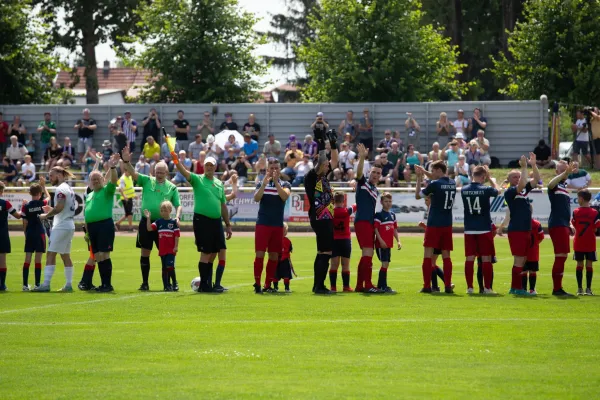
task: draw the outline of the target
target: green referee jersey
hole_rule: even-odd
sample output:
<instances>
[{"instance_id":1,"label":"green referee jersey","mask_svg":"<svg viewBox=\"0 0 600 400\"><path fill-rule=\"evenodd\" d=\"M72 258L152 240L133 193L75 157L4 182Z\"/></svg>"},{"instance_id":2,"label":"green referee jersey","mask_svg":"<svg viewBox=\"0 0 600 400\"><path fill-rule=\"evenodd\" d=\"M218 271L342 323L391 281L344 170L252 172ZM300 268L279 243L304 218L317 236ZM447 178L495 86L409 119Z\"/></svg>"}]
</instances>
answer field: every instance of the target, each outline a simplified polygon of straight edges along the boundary
<instances>
[{"instance_id":1,"label":"green referee jersey","mask_svg":"<svg viewBox=\"0 0 600 400\"><path fill-rule=\"evenodd\" d=\"M226 203L226 199L223 184L219 179L209 179L204 175L199 175L191 173L190 183L193 189L194 197L194 213L206 216L206 217L214 219L221 218L221 205Z\"/></svg>"},{"instance_id":2,"label":"green referee jersey","mask_svg":"<svg viewBox=\"0 0 600 400\"><path fill-rule=\"evenodd\" d=\"M85 213L84 215L86 223L91 223L113 218L114 197L116 190L116 185L109 181L100 191L91 191L85 198Z\"/></svg>"},{"instance_id":3,"label":"green referee jersey","mask_svg":"<svg viewBox=\"0 0 600 400\"><path fill-rule=\"evenodd\" d=\"M170 201L175 208L180 206L180 198L178 190L175 184L167 180L162 183L158 183L155 177L150 177L139 173L136 182L138 186L142 188L142 202L141 206L142 216L145 209L149 210L151 214L151 221L160 218L160 204L164 201Z\"/></svg>"}]
</instances>

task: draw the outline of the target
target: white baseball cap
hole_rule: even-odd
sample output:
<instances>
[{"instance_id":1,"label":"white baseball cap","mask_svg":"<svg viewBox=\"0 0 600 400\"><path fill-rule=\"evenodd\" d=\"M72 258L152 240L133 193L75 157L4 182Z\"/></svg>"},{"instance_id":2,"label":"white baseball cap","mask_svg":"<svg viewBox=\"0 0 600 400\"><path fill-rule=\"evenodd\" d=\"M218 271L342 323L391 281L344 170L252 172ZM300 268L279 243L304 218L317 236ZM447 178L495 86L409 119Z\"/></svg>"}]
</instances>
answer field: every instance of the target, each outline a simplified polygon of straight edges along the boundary
<instances>
[{"instance_id":1,"label":"white baseball cap","mask_svg":"<svg viewBox=\"0 0 600 400\"><path fill-rule=\"evenodd\" d=\"M217 165L217 162L215 158L213 157L207 157L204 162L204 166L205 165L208 163L210 163L215 166Z\"/></svg>"},{"instance_id":2,"label":"white baseball cap","mask_svg":"<svg viewBox=\"0 0 600 400\"><path fill-rule=\"evenodd\" d=\"M210 134L209 136L208 134L207 140L206 138L207 142L208 143L214 143L215 139L214 135Z\"/></svg>"}]
</instances>

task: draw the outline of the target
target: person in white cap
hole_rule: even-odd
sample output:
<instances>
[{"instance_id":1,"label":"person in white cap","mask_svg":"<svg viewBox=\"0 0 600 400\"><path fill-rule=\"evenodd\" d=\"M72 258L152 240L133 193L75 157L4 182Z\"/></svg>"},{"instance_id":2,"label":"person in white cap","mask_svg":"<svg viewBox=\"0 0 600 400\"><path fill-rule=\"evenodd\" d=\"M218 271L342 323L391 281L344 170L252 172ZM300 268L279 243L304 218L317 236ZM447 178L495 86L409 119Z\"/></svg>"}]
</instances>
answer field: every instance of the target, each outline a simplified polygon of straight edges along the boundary
<instances>
[{"instance_id":1,"label":"person in white cap","mask_svg":"<svg viewBox=\"0 0 600 400\"><path fill-rule=\"evenodd\" d=\"M200 285L199 292L223 292L223 288L219 285L213 286L212 276L213 272L213 263L220 251L226 248L225 231L227 240L231 238L232 234L224 187L222 182L214 175L217 167L217 160L212 157L207 157L204 161L204 174L200 175L191 172L180 163L176 164L177 169L192 186L194 195L194 211L193 224L195 240L197 250L201 253L198 265L200 277ZM222 222L223 220L226 226L224 233ZM217 281L221 280L217 276Z\"/></svg>"}]
</instances>

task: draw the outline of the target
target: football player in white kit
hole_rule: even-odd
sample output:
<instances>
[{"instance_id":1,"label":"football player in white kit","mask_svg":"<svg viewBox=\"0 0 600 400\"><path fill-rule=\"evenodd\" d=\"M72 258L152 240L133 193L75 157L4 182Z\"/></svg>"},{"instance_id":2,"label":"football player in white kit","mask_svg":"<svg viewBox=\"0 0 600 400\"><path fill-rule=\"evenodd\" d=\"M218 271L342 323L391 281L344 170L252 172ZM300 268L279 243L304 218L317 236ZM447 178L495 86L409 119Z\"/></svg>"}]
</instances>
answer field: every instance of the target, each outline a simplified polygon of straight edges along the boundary
<instances>
[{"instance_id":1,"label":"football player in white kit","mask_svg":"<svg viewBox=\"0 0 600 400\"><path fill-rule=\"evenodd\" d=\"M65 292L72 292L72 279L74 270L72 261L70 255L71 249L71 245L75 230L74 217L77 206L77 202L75 194L70 186L65 181L68 179L73 179L73 175L61 167L56 166L51 169L49 173L50 182L56 188L54 199L54 208L48 207L44 207L45 213L38 216L43 221L53 217L52 235L49 240L46 259L46 265L44 269L44 282L34 291L46 292L50 291L50 284L56 265L56 255L60 253L64 266L66 284L58 291Z\"/></svg>"}]
</instances>

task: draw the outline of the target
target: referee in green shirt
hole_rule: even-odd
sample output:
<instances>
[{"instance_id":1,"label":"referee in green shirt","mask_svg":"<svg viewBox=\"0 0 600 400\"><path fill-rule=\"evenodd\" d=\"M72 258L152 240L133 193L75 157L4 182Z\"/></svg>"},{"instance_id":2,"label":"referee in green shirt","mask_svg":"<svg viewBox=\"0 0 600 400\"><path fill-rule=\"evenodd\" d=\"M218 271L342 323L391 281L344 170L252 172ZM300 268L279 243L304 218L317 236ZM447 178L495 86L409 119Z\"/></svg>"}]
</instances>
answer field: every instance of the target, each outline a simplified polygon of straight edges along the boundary
<instances>
[{"instance_id":1,"label":"referee in green shirt","mask_svg":"<svg viewBox=\"0 0 600 400\"><path fill-rule=\"evenodd\" d=\"M124 165L124 169L129 172L133 179L142 190L142 199L141 210L150 210L151 216L151 223L160 218L160 204L164 201L170 201L176 209L176 214L175 218L178 224L182 210L178 188L167 179L168 175L168 168L167 164L161 161L155 165L155 176L153 177L137 173L131 164L131 156L128 146L122 152L122 157ZM139 289L143 291L149 290L148 280L150 268L150 256L154 243L158 250L158 231L147 231L146 217L142 216L138 229L137 243L136 246L141 249L140 265L142 273L143 282ZM176 283L173 288L176 292L179 289Z\"/></svg>"},{"instance_id":2,"label":"referee in green shirt","mask_svg":"<svg viewBox=\"0 0 600 400\"><path fill-rule=\"evenodd\" d=\"M226 225L227 240L231 239L232 233L228 210L226 206L226 198L223 183L214 176L217 165L216 160L212 157L207 157L204 162L204 175L198 175L190 172L180 163L175 164L178 170L192 186L194 195L194 213L193 224L195 240L197 249L201 254L198 266L201 282L199 292L220 292L224 291L221 286L213 287L212 283L213 263L220 250L226 249L225 233L223 228L221 217Z\"/></svg>"},{"instance_id":3,"label":"referee in green shirt","mask_svg":"<svg viewBox=\"0 0 600 400\"><path fill-rule=\"evenodd\" d=\"M112 262L110 258L110 254L113 250L113 246L115 237L115 226L112 218L113 214L114 200L118 178L116 171L116 166L120 158L119 154L114 154L108 162L110 167L107 177L108 182L105 186L105 179L101 172L97 171L93 171L89 176L90 184L92 191L86 195L84 212L85 224L91 248L96 260L98 264L98 268L101 279L101 285L95 290L99 292L111 292L114 290L111 284L112 268Z\"/></svg>"}]
</instances>

